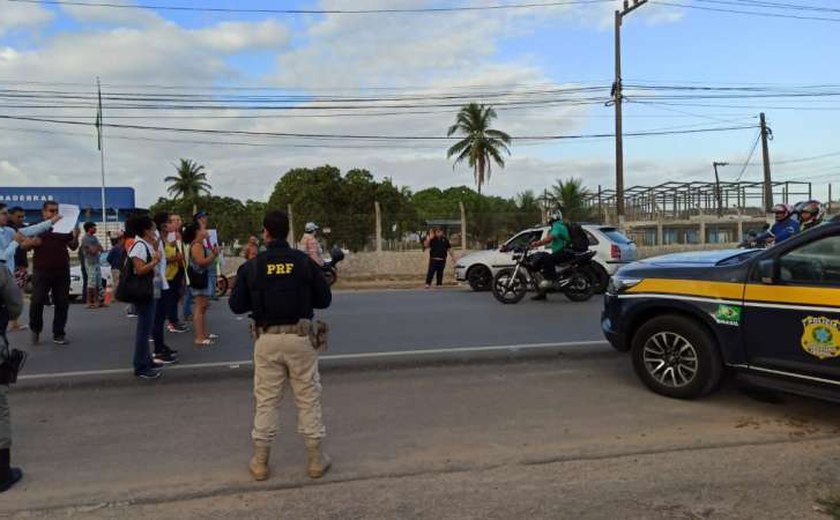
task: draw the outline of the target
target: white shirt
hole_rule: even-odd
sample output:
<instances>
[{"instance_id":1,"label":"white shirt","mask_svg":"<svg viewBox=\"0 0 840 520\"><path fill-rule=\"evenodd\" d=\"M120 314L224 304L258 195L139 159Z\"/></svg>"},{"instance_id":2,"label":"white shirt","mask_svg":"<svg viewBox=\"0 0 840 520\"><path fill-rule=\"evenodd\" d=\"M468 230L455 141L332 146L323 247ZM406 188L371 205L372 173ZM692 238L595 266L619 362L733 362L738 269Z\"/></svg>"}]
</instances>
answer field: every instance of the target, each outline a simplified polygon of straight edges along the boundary
<instances>
[{"instance_id":1,"label":"white shirt","mask_svg":"<svg viewBox=\"0 0 840 520\"><path fill-rule=\"evenodd\" d=\"M156 236L158 240L158 250L161 260L157 267L156 279L160 278L161 284L161 290L168 290L169 288L168 282L166 278L167 261L165 252L164 243L158 230L155 230Z\"/></svg>"}]
</instances>

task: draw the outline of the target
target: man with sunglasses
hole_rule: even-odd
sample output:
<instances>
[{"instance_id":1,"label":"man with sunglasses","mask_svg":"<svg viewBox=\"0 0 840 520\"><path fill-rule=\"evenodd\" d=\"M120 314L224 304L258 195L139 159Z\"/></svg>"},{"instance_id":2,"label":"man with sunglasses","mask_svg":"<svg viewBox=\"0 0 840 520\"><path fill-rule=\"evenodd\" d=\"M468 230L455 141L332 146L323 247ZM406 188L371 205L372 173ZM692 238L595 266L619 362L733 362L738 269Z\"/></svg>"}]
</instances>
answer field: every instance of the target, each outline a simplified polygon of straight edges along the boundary
<instances>
[{"instance_id":1,"label":"man with sunglasses","mask_svg":"<svg viewBox=\"0 0 840 520\"><path fill-rule=\"evenodd\" d=\"M47 298L51 294L54 307L53 330L53 343L63 346L68 344L65 329L67 321L69 306L70 274L70 259L68 248L75 251L79 246L79 229L75 228L72 233L56 233L50 230L39 236L39 244L35 246L33 258L33 289L30 307L30 332L32 345L38 345L43 327L43 313ZM58 201L48 201L43 204L42 213L43 220L50 220L58 216Z\"/></svg>"}]
</instances>

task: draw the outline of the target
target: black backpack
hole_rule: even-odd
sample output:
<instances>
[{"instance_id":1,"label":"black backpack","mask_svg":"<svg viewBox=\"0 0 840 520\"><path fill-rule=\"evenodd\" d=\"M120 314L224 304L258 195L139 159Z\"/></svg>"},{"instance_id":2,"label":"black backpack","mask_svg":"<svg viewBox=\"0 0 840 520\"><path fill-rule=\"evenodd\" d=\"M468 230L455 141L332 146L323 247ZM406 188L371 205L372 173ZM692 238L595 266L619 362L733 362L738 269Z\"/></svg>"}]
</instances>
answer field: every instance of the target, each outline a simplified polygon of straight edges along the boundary
<instances>
[{"instance_id":1,"label":"black backpack","mask_svg":"<svg viewBox=\"0 0 840 520\"><path fill-rule=\"evenodd\" d=\"M585 252L589 250L589 240L586 233L578 223L570 223L567 225L570 237L570 242L569 247L576 252Z\"/></svg>"}]
</instances>

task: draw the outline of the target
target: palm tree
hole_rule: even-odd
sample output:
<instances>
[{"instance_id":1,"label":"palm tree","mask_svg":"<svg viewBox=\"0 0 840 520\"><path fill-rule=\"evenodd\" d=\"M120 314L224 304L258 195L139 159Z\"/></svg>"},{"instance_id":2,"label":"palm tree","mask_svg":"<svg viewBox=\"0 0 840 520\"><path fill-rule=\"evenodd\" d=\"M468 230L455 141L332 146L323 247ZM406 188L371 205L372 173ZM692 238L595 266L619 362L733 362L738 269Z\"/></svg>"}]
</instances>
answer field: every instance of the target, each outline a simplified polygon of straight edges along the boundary
<instances>
[{"instance_id":1,"label":"palm tree","mask_svg":"<svg viewBox=\"0 0 840 520\"><path fill-rule=\"evenodd\" d=\"M563 212L565 219L571 221L583 221L589 218L590 211L585 206L585 201L590 192L583 185L582 179L578 178L571 178L565 181L560 180L552 187L549 196L552 202L560 208Z\"/></svg>"},{"instance_id":2,"label":"palm tree","mask_svg":"<svg viewBox=\"0 0 840 520\"><path fill-rule=\"evenodd\" d=\"M453 169L459 163L466 159L473 171L479 194L484 183L490 179L492 162L503 168L505 163L501 152L510 153L509 146L512 140L508 134L490 127L492 122L497 116L495 110L482 104L470 103L461 109L456 118L456 123L448 129L447 136L451 136L458 133L465 137L447 150L447 159L457 155L453 165Z\"/></svg>"},{"instance_id":3,"label":"palm tree","mask_svg":"<svg viewBox=\"0 0 840 520\"><path fill-rule=\"evenodd\" d=\"M209 195L212 187L207 180L207 174L204 170L204 166L198 164L194 161L181 158L178 165L173 165L176 169L177 176L167 176L163 181L171 184L166 190L176 199L180 198L188 200L194 200L202 194Z\"/></svg>"}]
</instances>

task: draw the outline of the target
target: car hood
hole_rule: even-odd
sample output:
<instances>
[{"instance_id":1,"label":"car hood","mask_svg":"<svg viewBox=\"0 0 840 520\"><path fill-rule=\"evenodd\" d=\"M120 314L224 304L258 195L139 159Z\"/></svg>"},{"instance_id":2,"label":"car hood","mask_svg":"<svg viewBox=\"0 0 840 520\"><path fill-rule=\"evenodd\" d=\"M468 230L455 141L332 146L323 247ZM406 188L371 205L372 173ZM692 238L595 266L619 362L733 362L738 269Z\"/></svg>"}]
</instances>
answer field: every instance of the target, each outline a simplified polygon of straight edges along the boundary
<instances>
[{"instance_id":1,"label":"car hood","mask_svg":"<svg viewBox=\"0 0 840 520\"><path fill-rule=\"evenodd\" d=\"M741 249L728 249L726 250L703 251L675 253L644 259L639 263L661 266L683 266L687 267L696 266L712 266L717 265L724 261L740 256L750 256L754 251Z\"/></svg>"}]
</instances>

